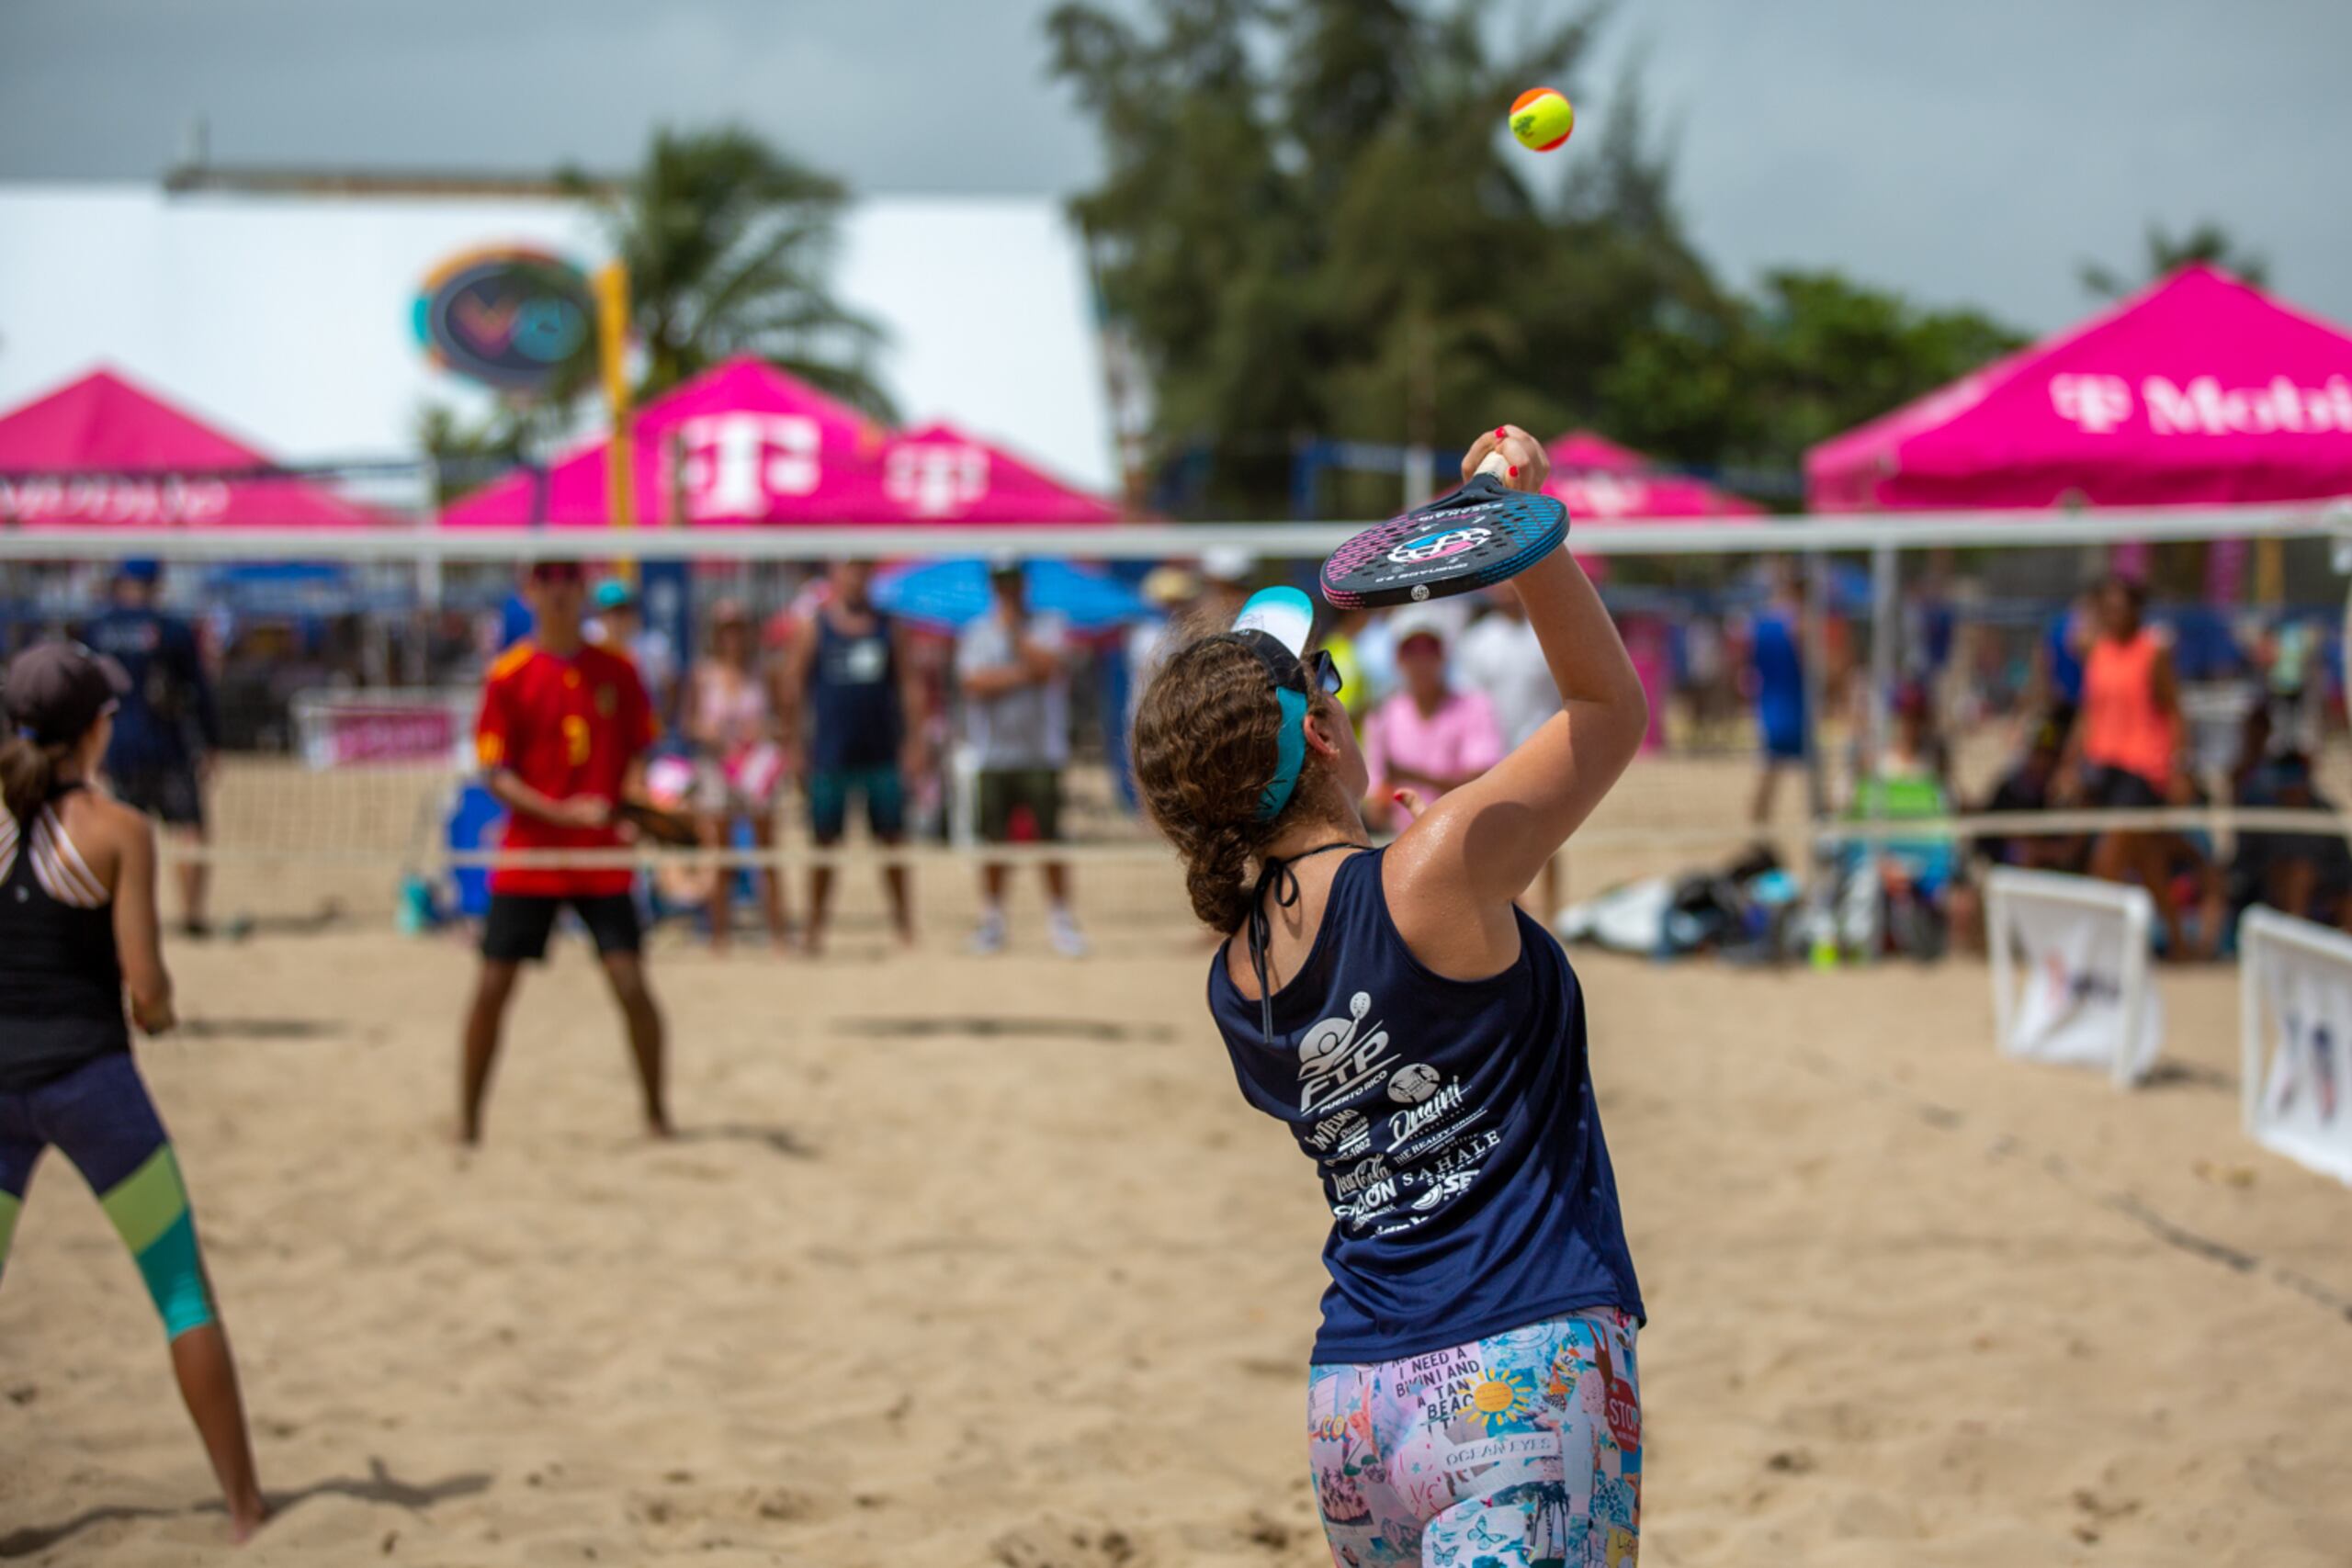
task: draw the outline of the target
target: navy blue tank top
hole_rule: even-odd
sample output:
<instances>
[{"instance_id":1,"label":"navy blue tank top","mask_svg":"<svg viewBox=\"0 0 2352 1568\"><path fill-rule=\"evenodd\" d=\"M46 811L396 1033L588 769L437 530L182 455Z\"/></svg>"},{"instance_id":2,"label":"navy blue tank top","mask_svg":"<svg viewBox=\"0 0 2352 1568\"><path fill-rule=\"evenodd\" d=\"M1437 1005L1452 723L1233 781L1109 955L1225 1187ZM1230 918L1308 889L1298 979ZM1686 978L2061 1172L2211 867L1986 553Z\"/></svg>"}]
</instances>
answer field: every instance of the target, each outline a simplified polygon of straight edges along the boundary
<instances>
[{"instance_id":1,"label":"navy blue tank top","mask_svg":"<svg viewBox=\"0 0 2352 1568\"><path fill-rule=\"evenodd\" d=\"M1537 923L1520 912L1521 957L1498 976L1465 981L1434 975L1411 954L1390 916L1381 879L1385 851L1352 854L1338 870L1316 941L1299 971L1272 995L1273 1043L1266 1043L1260 1004L1233 985L1222 950L1212 966L1208 998L1247 1100L1290 1127L1302 1151L1316 1163L1335 1221L1323 1252L1329 1276L1315 1361L1381 1362L1442 1349L1573 1311L1609 1305L1643 1314L1592 1087L1580 987L1562 949Z\"/></svg>"},{"instance_id":2,"label":"navy blue tank top","mask_svg":"<svg viewBox=\"0 0 2352 1568\"><path fill-rule=\"evenodd\" d=\"M830 615L820 611L814 617L818 640L810 677L811 730L808 765L817 772L888 767L897 763L904 730L892 625L887 616L874 612L871 630L854 637L836 629Z\"/></svg>"},{"instance_id":3,"label":"navy blue tank top","mask_svg":"<svg viewBox=\"0 0 2352 1568\"><path fill-rule=\"evenodd\" d=\"M56 853L38 822L18 825L0 812L0 849L9 863L0 882L0 1092L24 1091L61 1077L94 1058L130 1048L111 903L87 908L60 901L43 886L37 862ZM77 783L57 792L59 797L81 787Z\"/></svg>"}]
</instances>

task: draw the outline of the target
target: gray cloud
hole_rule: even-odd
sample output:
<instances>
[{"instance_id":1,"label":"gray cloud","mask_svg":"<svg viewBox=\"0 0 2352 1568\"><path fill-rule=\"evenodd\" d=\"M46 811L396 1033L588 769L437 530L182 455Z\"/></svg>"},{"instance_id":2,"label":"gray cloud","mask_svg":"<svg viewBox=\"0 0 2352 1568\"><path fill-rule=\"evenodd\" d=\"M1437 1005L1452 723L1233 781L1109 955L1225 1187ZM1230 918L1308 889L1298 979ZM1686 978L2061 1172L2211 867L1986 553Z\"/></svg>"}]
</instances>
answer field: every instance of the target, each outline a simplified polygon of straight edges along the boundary
<instances>
[{"instance_id":1,"label":"gray cloud","mask_svg":"<svg viewBox=\"0 0 2352 1568\"><path fill-rule=\"evenodd\" d=\"M2352 52L2352 8L2332 0L2278 0L2225 9L2201 0L1976 0L1966 7L1849 0L1634 0L1580 99L1587 137L1606 115L1615 63L1636 53L1650 99L1681 135L1681 201L1705 252L1736 278L1783 263L1838 266L1938 302L1980 302L2034 329L2060 326L2088 308L2074 273L2086 257L2136 266L2143 225L2216 217L2272 259L2277 287L2321 313L2352 321L2352 216L2340 164L2352 141L2352 100L2334 79ZM471 0L13 0L0 7L0 178L149 178L173 159L189 119L208 117L218 160L533 169L568 159L604 168L629 163L650 123L740 118L865 189L1070 191L1096 167L1089 129L1045 76L1040 0L866 0L855 6L783 0L485 4Z\"/></svg>"}]
</instances>

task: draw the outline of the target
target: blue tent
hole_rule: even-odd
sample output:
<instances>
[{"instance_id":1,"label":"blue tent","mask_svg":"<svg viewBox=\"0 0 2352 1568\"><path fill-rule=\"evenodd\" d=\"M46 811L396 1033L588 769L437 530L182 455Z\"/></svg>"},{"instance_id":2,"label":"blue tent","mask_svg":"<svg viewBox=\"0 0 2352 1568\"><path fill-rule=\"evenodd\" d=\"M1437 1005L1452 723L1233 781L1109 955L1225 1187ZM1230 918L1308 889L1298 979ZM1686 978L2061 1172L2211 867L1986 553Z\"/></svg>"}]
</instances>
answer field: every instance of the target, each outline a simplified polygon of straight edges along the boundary
<instances>
[{"instance_id":1,"label":"blue tent","mask_svg":"<svg viewBox=\"0 0 2352 1568\"><path fill-rule=\"evenodd\" d=\"M888 570L876 577L872 589L874 600L883 610L912 620L959 627L985 615L991 603L985 565L979 559L946 559ZM1025 561L1028 604L1033 611L1058 615L1079 632L1101 631L1147 617L1152 612L1133 588L1109 573L1050 558Z\"/></svg>"}]
</instances>

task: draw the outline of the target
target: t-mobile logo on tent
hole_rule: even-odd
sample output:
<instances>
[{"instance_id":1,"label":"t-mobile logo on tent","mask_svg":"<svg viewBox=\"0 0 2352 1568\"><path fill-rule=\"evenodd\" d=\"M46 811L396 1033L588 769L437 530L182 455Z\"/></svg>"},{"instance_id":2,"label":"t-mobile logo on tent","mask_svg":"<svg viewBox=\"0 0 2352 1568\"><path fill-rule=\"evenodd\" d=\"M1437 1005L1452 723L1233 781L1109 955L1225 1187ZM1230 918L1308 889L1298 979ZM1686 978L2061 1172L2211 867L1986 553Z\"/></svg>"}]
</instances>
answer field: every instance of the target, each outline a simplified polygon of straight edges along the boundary
<instances>
[{"instance_id":1,"label":"t-mobile logo on tent","mask_svg":"<svg viewBox=\"0 0 2352 1568\"><path fill-rule=\"evenodd\" d=\"M689 418L679 428L684 449L685 512L693 519L764 516L773 497L810 495L819 486L821 432L817 421L799 415L730 412Z\"/></svg>"},{"instance_id":2,"label":"t-mobile logo on tent","mask_svg":"<svg viewBox=\"0 0 2352 1568\"><path fill-rule=\"evenodd\" d=\"M2131 417L2133 403L2128 384L2120 377L2102 375L2057 375L2050 380L2050 394L2054 411L2089 434L2109 434Z\"/></svg>"},{"instance_id":3,"label":"t-mobile logo on tent","mask_svg":"<svg viewBox=\"0 0 2352 1568\"><path fill-rule=\"evenodd\" d=\"M1644 481L1598 471L1570 475L1555 480L1552 489L1568 506L1573 516L1606 518L1636 515L1648 499L1648 487Z\"/></svg>"},{"instance_id":4,"label":"t-mobile logo on tent","mask_svg":"<svg viewBox=\"0 0 2352 1568\"><path fill-rule=\"evenodd\" d=\"M2352 379L2334 375L2321 387L2301 387L2282 374L2257 387L2225 388L2212 376L2195 377L2182 386L2163 376L2146 376L2140 385L2151 434L2158 435L2205 435L2331 433L2352 433ZM2122 378L2106 375L2061 375L2051 378L2050 393L2054 412L2089 434L2109 434L2131 419L2134 406L2131 389Z\"/></svg>"},{"instance_id":5,"label":"t-mobile logo on tent","mask_svg":"<svg viewBox=\"0 0 2352 1568\"><path fill-rule=\"evenodd\" d=\"M922 516L937 516L957 512L972 504L988 492L989 473L989 453L983 448L967 445L925 444L899 446L888 456L883 480L887 495Z\"/></svg>"}]
</instances>

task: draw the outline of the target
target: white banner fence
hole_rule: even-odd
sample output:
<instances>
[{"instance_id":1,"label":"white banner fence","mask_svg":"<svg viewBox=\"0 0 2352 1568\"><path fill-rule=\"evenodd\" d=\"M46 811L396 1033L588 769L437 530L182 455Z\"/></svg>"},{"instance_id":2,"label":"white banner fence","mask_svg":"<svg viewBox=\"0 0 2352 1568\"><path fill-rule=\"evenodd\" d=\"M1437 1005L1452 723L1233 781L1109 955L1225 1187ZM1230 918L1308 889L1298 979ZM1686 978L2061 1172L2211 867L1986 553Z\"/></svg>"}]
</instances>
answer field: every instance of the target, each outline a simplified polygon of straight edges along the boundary
<instances>
[{"instance_id":1,"label":"white banner fence","mask_svg":"<svg viewBox=\"0 0 2352 1568\"><path fill-rule=\"evenodd\" d=\"M2352 1045L2352 936L2260 908L2249 910L2241 922L2241 1105L2246 1134L2267 1149L2352 1185L2352 1076L2345 1056Z\"/></svg>"},{"instance_id":2,"label":"white banner fence","mask_svg":"<svg viewBox=\"0 0 2352 1568\"><path fill-rule=\"evenodd\" d=\"M2072 875L2003 868L1992 872L1986 885L1987 933L1997 1048L2004 1054L2024 1059L2105 1068L2118 1087L2132 1087L2146 1076L2161 1050L2165 1017L2148 970L2153 903L2145 890Z\"/></svg>"}]
</instances>

